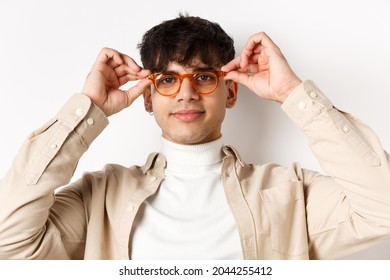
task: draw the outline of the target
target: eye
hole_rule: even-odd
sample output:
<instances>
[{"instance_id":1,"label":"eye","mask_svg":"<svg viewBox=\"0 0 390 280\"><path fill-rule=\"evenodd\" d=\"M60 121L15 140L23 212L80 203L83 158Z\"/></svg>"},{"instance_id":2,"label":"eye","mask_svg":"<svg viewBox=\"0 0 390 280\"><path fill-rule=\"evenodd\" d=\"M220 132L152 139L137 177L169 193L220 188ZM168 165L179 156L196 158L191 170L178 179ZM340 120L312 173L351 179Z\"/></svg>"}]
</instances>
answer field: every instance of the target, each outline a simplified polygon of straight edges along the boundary
<instances>
[{"instance_id":1,"label":"eye","mask_svg":"<svg viewBox=\"0 0 390 280\"><path fill-rule=\"evenodd\" d=\"M200 73L196 74L195 79L196 82L201 83L214 83L216 79L214 73L210 73L206 72L204 73Z\"/></svg>"},{"instance_id":2,"label":"eye","mask_svg":"<svg viewBox=\"0 0 390 280\"><path fill-rule=\"evenodd\" d=\"M173 77L168 77L164 78L160 81L163 83L169 84L175 82L175 78Z\"/></svg>"},{"instance_id":3,"label":"eye","mask_svg":"<svg viewBox=\"0 0 390 280\"><path fill-rule=\"evenodd\" d=\"M177 83L178 79L176 76L177 75L169 74L163 74L158 77L157 77L156 81L158 86L168 86Z\"/></svg>"}]
</instances>

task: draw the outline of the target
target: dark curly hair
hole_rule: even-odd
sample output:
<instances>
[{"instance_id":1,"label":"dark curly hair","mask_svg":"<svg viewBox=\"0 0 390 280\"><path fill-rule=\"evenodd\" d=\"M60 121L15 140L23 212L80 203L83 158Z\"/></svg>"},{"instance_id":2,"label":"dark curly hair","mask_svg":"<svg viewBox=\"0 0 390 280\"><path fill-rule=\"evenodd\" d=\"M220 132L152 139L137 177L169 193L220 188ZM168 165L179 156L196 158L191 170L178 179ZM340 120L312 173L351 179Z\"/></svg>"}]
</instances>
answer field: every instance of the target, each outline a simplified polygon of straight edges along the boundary
<instances>
[{"instance_id":1,"label":"dark curly hair","mask_svg":"<svg viewBox=\"0 0 390 280\"><path fill-rule=\"evenodd\" d=\"M220 67L234 58L235 54L233 39L217 24L201 18L185 15L180 15L177 18L163 22L147 31L144 35L142 41L138 46L144 68L151 70L153 72L160 72L171 62L176 62L182 65L189 66L194 58L198 58L205 64L211 67Z\"/></svg>"}]
</instances>

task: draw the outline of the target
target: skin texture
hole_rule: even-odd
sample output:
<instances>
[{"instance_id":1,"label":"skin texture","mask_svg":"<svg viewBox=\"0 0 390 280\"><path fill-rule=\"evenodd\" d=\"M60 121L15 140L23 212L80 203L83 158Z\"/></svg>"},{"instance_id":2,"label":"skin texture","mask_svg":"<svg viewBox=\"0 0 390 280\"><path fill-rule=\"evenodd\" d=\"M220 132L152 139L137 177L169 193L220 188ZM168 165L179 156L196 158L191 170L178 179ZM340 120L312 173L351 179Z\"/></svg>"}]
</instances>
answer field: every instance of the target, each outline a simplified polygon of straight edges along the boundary
<instances>
[{"instance_id":1,"label":"skin texture","mask_svg":"<svg viewBox=\"0 0 390 280\"><path fill-rule=\"evenodd\" d=\"M82 91L86 95L108 116L119 112L123 109L130 106L146 89L152 82L146 79L145 79L151 72L142 68L132 59L132 58L113 49L107 48L103 48L99 54L84 84ZM136 85L126 90L119 89L129 81L139 81Z\"/></svg>"},{"instance_id":2,"label":"skin texture","mask_svg":"<svg viewBox=\"0 0 390 280\"><path fill-rule=\"evenodd\" d=\"M184 79L179 93L172 97L164 97L154 92L151 80L145 79L151 72L141 67L130 57L115 50L107 48L102 49L95 62L85 82L82 92L88 96L107 116L114 114L131 105L136 98L143 95L146 112L153 112L157 123L161 128L163 137L171 141L181 144L195 144L213 141L221 136L221 126L227 109L232 108L237 100L237 84L241 84L247 87L258 96L265 99L283 103L288 96L301 82L292 70L278 47L263 31L251 36L240 54L220 69L227 73L224 79L220 79L218 87L211 95L199 95L192 88L188 79ZM195 57L190 67L171 62L165 69L181 74L192 73L194 68L208 67ZM120 88L130 81L139 81L136 85L126 90Z\"/></svg>"},{"instance_id":3,"label":"skin texture","mask_svg":"<svg viewBox=\"0 0 390 280\"><path fill-rule=\"evenodd\" d=\"M220 69L228 73L224 79L231 79L238 83L245 85L258 96L265 99L283 103L290 93L302 82L295 74L287 62L279 48L264 32L260 32L253 35L249 38L247 43L241 52L241 54L226 65Z\"/></svg>"},{"instance_id":4,"label":"skin texture","mask_svg":"<svg viewBox=\"0 0 390 280\"><path fill-rule=\"evenodd\" d=\"M154 91L153 87L144 94L145 106L146 110L154 113L156 121L162 130L162 136L167 139L174 142L184 144L196 144L203 143L215 140L221 136L221 126L225 116L226 108L232 108L237 100L237 88L232 81L223 81L221 78L218 85L212 94L204 95L197 94L192 87L189 79L184 79L179 92L176 96L170 97L163 96ZM177 63L172 62L167 66L167 71L181 74L192 73L194 68L207 68L207 65L202 64L199 60L194 60L191 67L185 67Z\"/></svg>"}]
</instances>

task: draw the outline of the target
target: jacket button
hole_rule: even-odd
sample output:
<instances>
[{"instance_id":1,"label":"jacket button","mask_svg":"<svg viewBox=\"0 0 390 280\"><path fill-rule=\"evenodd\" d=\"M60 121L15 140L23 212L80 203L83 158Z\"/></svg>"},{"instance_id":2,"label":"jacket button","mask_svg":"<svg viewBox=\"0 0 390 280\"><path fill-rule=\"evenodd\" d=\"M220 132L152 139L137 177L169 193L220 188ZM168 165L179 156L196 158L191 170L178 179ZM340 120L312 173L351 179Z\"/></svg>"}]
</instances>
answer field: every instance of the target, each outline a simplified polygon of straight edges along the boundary
<instances>
[{"instance_id":1,"label":"jacket button","mask_svg":"<svg viewBox=\"0 0 390 280\"><path fill-rule=\"evenodd\" d=\"M348 133L349 131L349 130L348 126L344 125L342 129L342 130L344 133Z\"/></svg>"},{"instance_id":2,"label":"jacket button","mask_svg":"<svg viewBox=\"0 0 390 280\"><path fill-rule=\"evenodd\" d=\"M158 179L157 178L153 176L150 178L150 182L154 182Z\"/></svg>"},{"instance_id":3,"label":"jacket button","mask_svg":"<svg viewBox=\"0 0 390 280\"><path fill-rule=\"evenodd\" d=\"M316 94L313 90L311 93L310 91L310 97L314 99L317 98L318 94L317 96L317 92Z\"/></svg>"},{"instance_id":4,"label":"jacket button","mask_svg":"<svg viewBox=\"0 0 390 280\"><path fill-rule=\"evenodd\" d=\"M75 115L77 116L81 116L83 112L84 111L80 108L77 108L75 111Z\"/></svg>"},{"instance_id":5,"label":"jacket button","mask_svg":"<svg viewBox=\"0 0 390 280\"><path fill-rule=\"evenodd\" d=\"M94 119L92 118L88 118L87 120L87 124L91 126L92 125L94 124Z\"/></svg>"}]
</instances>

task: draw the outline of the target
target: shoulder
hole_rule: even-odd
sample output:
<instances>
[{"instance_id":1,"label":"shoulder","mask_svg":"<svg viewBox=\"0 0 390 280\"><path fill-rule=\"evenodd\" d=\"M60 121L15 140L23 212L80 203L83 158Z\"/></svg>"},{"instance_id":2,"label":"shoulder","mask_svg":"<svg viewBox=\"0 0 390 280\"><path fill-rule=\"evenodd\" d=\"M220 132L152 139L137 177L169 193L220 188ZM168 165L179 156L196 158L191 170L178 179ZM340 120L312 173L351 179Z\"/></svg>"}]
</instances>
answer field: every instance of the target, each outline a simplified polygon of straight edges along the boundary
<instances>
[{"instance_id":1,"label":"shoulder","mask_svg":"<svg viewBox=\"0 0 390 280\"><path fill-rule=\"evenodd\" d=\"M267 182L270 181L278 181L282 182L287 181L298 181L302 180L303 176L303 171L299 163L295 162L288 166L283 166L279 164L275 163L255 164L250 163L246 163L240 156L238 152L234 147L230 146L224 146L223 150L225 154L225 158L224 161L231 161L235 166L236 171L238 176L242 178L253 177L257 177L257 178Z\"/></svg>"},{"instance_id":2,"label":"shoulder","mask_svg":"<svg viewBox=\"0 0 390 280\"><path fill-rule=\"evenodd\" d=\"M145 179L151 176L160 177L164 177L165 158L162 154L156 153L151 153L143 165L136 165L126 166L118 164L107 164L100 170L89 172L84 172L82 176L75 184L78 188L89 189L97 189L101 190L115 188L115 189L122 188L134 188L139 185L142 185Z\"/></svg>"}]
</instances>

